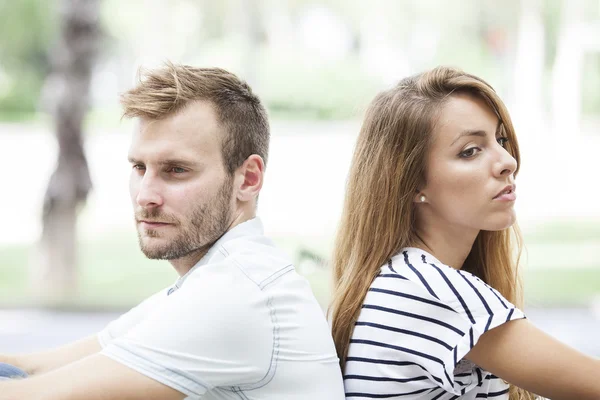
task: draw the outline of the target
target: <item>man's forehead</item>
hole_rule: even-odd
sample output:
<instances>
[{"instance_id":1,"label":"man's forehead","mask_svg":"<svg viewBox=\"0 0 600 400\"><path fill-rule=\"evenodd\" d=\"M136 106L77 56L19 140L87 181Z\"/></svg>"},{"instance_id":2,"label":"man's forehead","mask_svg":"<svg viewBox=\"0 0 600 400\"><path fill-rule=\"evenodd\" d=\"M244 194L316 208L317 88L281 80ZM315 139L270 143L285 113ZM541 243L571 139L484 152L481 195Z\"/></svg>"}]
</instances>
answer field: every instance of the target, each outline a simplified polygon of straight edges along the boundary
<instances>
[{"instance_id":1,"label":"man's forehead","mask_svg":"<svg viewBox=\"0 0 600 400\"><path fill-rule=\"evenodd\" d=\"M158 164L196 164L203 158L202 154L192 151L186 151L167 149L148 150L144 148L138 148L131 146L128 152L128 160L131 162L138 162Z\"/></svg>"},{"instance_id":2,"label":"man's forehead","mask_svg":"<svg viewBox=\"0 0 600 400\"><path fill-rule=\"evenodd\" d=\"M215 132L207 126L200 122L192 124L183 124L176 121L165 119L157 120L139 120L133 128L132 142L155 143L172 144L185 143L187 146L199 144L207 144L216 140Z\"/></svg>"},{"instance_id":3,"label":"man's forehead","mask_svg":"<svg viewBox=\"0 0 600 400\"><path fill-rule=\"evenodd\" d=\"M158 135L151 136L138 131L133 136L128 152L128 158L132 161L142 161L146 163L165 163L170 160L173 161L177 160L189 163L198 161L199 158L205 158L209 156L214 149L210 144L195 143L194 141L184 140L178 140L173 134L170 138L168 134L157 136Z\"/></svg>"},{"instance_id":4,"label":"man's forehead","mask_svg":"<svg viewBox=\"0 0 600 400\"><path fill-rule=\"evenodd\" d=\"M135 131L139 133L167 131L174 132L178 134L188 134L196 136L208 136L220 134L221 129L214 106L209 101L193 101L175 112L158 118L138 117L135 121Z\"/></svg>"}]
</instances>

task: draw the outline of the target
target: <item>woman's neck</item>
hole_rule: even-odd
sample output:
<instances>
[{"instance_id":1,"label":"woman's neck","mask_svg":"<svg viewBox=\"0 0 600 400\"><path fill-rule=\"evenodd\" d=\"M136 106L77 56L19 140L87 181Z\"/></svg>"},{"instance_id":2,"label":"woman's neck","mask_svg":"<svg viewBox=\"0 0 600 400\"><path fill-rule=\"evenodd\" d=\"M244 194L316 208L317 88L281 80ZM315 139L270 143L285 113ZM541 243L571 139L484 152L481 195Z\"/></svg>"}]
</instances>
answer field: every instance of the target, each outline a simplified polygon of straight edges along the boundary
<instances>
[{"instance_id":1,"label":"woman's neck","mask_svg":"<svg viewBox=\"0 0 600 400\"><path fill-rule=\"evenodd\" d=\"M446 227L444 228L437 224L435 228L424 226L417 230L415 238L411 246L421 249L429 253L443 263L456 269L461 269L470 252L479 231Z\"/></svg>"}]
</instances>

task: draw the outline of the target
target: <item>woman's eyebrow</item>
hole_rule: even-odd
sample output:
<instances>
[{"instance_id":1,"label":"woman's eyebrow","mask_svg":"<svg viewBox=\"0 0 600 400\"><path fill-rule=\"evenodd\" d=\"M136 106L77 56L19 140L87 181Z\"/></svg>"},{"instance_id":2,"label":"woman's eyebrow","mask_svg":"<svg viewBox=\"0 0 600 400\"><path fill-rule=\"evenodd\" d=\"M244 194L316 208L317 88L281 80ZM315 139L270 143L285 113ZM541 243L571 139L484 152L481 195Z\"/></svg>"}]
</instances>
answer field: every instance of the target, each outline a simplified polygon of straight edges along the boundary
<instances>
[{"instance_id":1,"label":"woman's eyebrow","mask_svg":"<svg viewBox=\"0 0 600 400\"><path fill-rule=\"evenodd\" d=\"M461 132L451 144L452 147L457 141L463 137L468 136L473 136L484 137L487 135L485 131L481 130L465 130Z\"/></svg>"},{"instance_id":2,"label":"woman's eyebrow","mask_svg":"<svg viewBox=\"0 0 600 400\"><path fill-rule=\"evenodd\" d=\"M479 129L475 129L473 130L465 130L459 133L459 134L455 140L451 143L451 147L452 146L461 138L467 136L471 136L484 137L488 134L483 130ZM501 131L502 125L502 121L499 121L496 128L495 135L497 136Z\"/></svg>"}]
</instances>

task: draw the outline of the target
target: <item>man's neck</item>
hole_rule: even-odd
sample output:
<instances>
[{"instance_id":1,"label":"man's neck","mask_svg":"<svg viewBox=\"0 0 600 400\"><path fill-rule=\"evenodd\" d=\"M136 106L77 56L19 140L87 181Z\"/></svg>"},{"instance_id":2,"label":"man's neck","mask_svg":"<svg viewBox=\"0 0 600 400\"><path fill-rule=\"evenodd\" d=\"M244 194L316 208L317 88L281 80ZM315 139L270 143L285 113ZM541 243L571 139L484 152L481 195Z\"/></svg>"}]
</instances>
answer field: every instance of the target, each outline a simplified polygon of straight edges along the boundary
<instances>
[{"instance_id":1,"label":"man's neck","mask_svg":"<svg viewBox=\"0 0 600 400\"><path fill-rule=\"evenodd\" d=\"M183 257L169 261L176 271L180 277L186 274L206 255L208 251L212 246L209 246L195 251Z\"/></svg>"},{"instance_id":2,"label":"man's neck","mask_svg":"<svg viewBox=\"0 0 600 400\"><path fill-rule=\"evenodd\" d=\"M196 250L181 258L170 260L170 262L180 277L188 273L208 252L221 237L238 225L256 217L255 213L246 213L240 212L235 215L225 232L211 244L202 248Z\"/></svg>"}]
</instances>

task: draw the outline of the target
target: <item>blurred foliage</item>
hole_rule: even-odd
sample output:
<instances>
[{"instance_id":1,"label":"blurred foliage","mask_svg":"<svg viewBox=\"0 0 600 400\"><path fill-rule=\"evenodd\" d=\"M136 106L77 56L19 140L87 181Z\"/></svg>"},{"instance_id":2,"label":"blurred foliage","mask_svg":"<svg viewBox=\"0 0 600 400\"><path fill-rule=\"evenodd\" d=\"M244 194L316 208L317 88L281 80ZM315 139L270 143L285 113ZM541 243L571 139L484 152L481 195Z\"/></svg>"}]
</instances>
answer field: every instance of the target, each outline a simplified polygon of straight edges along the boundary
<instances>
[{"instance_id":1,"label":"blurred foliage","mask_svg":"<svg viewBox=\"0 0 600 400\"><path fill-rule=\"evenodd\" d=\"M126 2L118 0L104 0L101 17L110 38L104 42L104 55L98 65L98 71L118 71L115 85L95 83L104 100L115 97L132 79L127 67L146 61L135 58L142 54L159 54L165 58L173 58L200 65L222 65L250 79L275 116L326 119L354 117L378 89L390 83L382 78L365 70L363 51L367 35L374 33L384 35L391 57L410 59L411 70L421 70L439 64L455 65L484 76L502 92L509 87L522 1L468 0L446 2L435 0L406 1L376 0L369 2L349 2L341 0L226 0L217 2L208 0L133 0ZM30 118L37 108L39 95L49 68L49 52L57 32L57 1L31 0L0 0L0 120ZM351 37L351 47L345 56L323 62L322 55L300 45L303 22L315 10L331 19ZM564 0L545 0L540 3L540 14L545 29L545 88L549 87L549 76L555 59L557 39L561 29ZM583 111L587 114L600 115L600 93L596 89L600 80L599 55L585 57ZM273 24L285 24L291 34L288 48L272 47L275 38L268 36ZM584 0L585 20L590 21L600 18L597 0ZM405 74L400 67L397 75ZM382 58L380 64L389 62Z\"/></svg>"},{"instance_id":2,"label":"blurred foliage","mask_svg":"<svg viewBox=\"0 0 600 400\"><path fill-rule=\"evenodd\" d=\"M341 119L354 117L360 114L367 103L376 93L378 89L378 83L362 74L357 59L348 59L328 65L318 69L306 68L306 63L301 55L294 55L286 58L268 57L264 58L258 82L269 82L263 86L261 97L267 104L271 113L284 118L323 119Z\"/></svg>"},{"instance_id":3,"label":"blurred foliage","mask_svg":"<svg viewBox=\"0 0 600 400\"><path fill-rule=\"evenodd\" d=\"M50 67L48 52L52 44L58 29L55 2L43 0L0 0L0 56L0 119L17 119L30 118L36 109L39 96L45 78L49 71Z\"/></svg>"}]
</instances>

